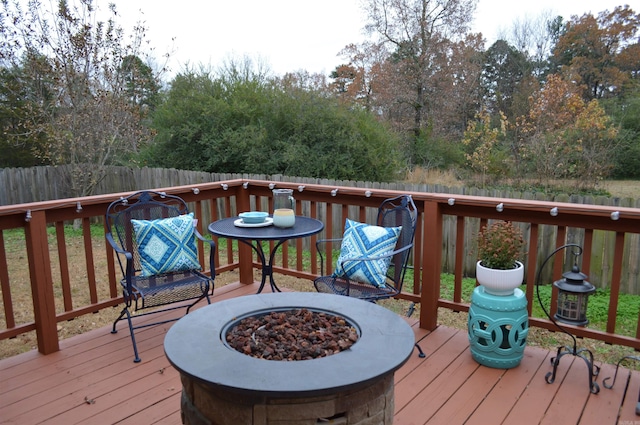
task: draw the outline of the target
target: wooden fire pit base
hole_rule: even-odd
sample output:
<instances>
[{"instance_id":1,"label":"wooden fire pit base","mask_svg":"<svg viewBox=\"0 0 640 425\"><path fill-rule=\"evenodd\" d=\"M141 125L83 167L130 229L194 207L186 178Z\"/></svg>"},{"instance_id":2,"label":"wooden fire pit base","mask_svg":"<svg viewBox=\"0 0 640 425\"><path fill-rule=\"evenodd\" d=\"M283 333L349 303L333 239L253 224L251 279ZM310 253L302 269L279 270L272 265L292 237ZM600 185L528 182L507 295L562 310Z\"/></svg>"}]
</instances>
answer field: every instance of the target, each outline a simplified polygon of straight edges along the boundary
<instances>
[{"instance_id":1,"label":"wooden fire pit base","mask_svg":"<svg viewBox=\"0 0 640 425\"><path fill-rule=\"evenodd\" d=\"M334 425L385 425L393 423L394 401L394 386L393 372L359 390L341 392L324 396L308 397L274 398L235 394L203 384L182 374L183 391L182 396L182 424L195 425L205 424L218 425L276 424L281 425L317 425L330 423Z\"/></svg>"}]
</instances>

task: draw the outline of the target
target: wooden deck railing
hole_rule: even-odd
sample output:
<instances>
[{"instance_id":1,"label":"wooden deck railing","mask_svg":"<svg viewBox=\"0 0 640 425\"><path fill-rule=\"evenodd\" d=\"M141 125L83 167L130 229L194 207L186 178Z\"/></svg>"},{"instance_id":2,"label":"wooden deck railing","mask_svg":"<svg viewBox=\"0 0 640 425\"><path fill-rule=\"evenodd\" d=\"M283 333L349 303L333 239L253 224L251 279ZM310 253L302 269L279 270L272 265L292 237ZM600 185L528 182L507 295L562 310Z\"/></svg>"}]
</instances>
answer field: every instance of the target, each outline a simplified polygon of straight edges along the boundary
<instances>
[{"instance_id":1,"label":"wooden deck railing","mask_svg":"<svg viewBox=\"0 0 640 425\"><path fill-rule=\"evenodd\" d=\"M637 327L635 337L616 334L616 317L622 278L637 279L640 253L640 209L616 208L589 205L411 192L420 213L413 255L414 279L400 297L420 304L420 327L433 330L438 324L438 306L466 312L469 304L462 298L463 265L469 254L475 252L472 235L488 220L502 219L516 222L526 230L529 242L526 262L527 296L531 313L537 267L548 253L567 242L580 243L584 248L582 270L588 275L591 263L606 262L608 274L603 279L610 292L608 321L604 331L568 326L577 335L640 349L640 334ZM92 223L100 223L109 203L127 193L114 194L7 206L0 207L0 287L2 291L3 309L0 313L5 325L0 332L0 339L10 338L32 330L36 330L39 352L46 354L59 350L57 323L121 303L119 280L111 248L103 242L99 247L91 237ZM297 213L323 220L326 224L322 234L284 246L273 271L310 280L321 272L314 242L319 238L340 236L345 217L372 222L377 206L386 198L398 195L395 191L372 188L334 187L254 180L229 180L229 181L156 189L164 192L180 196L189 202L198 219L198 228L206 236L209 222L252 209L270 210L272 187L295 189ZM241 244L234 250L231 243L217 252L217 274L238 269L240 282L250 284L259 269L251 249ZM80 222L85 263L80 276L71 272L67 251L71 238L65 237L65 223ZM440 295L443 237L455 238L455 249L452 258L446 258L447 263L453 263L455 287L452 297L444 299ZM18 264L9 264L5 230L24 229L25 255ZM12 295L20 285L30 286L32 307L15 301ZM29 283L15 280L12 270L20 267L29 269ZM600 245L607 252L594 252L594 240L605 234L613 242ZM88 285L88 301L77 300L75 285ZM555 261L551 273L556 280L566 268L564 261ZM546 319L530 318L530 325L551 329L554 325ZM17 310L31 309L24 319L17 320ZM551 314L555 313L555 293L550 304ZM295 247L295 258L289 258L290 246ZM201 263L205 264L203 246L200 246ZM54 230L55 237L48 239L48 228ZM310 260L303 259L303 251L310 253Z\"/></svg>"}]
</instances>

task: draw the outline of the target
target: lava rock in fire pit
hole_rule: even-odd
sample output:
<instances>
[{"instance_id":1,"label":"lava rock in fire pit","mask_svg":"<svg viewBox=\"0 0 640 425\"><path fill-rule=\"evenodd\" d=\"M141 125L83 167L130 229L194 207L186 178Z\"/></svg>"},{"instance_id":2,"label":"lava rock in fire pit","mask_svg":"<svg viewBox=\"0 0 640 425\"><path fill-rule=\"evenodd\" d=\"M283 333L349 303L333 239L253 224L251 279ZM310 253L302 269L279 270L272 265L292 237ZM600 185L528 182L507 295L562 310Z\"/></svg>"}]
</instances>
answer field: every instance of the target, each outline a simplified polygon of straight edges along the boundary
<instances>
[{"instance_id":1,"label":"lava rock in fire pit","mask_svg":"<svg viewBox=\"0 0 640 425\"><path fill-rule=\"evenodd\" d=\"M230 328L226 335L226 340L229 346L239 352L253 357L269 360L285 360L289 361L308 360L328 356L350 348L359 339L356 329L343 317L322 312L318 312L303 308L292 310L271 312L263 315L244 318Z\"/></svg>"}]
</instances>

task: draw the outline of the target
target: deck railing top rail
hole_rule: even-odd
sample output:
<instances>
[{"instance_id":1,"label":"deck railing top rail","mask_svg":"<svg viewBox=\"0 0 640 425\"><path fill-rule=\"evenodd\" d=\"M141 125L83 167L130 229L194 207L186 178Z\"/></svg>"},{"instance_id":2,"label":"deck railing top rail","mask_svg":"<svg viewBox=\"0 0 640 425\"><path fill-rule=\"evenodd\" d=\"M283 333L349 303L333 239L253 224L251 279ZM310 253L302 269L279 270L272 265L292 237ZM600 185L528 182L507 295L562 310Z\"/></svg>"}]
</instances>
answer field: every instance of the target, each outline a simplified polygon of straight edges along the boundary
<instances>
[{"instance_id":1,"label":"deck railing top rail","mask_svg":"<svg viewBox=\"0 0 640 425\"><path fill-rule=\"evenodd\" d=\"M536 268L545 254L568 241L584 244L583 272L595 271L595 280L610 291L609 319L605 330L575 329L576 334L640 349L639 335L622 335L616 333L616 315L620 290L639 285L638 268L640 261L640 209L636 208L472 196L468 195L410 192L420 213L412 262L415 272L409 288L401 297L421 304L420 323L423 328L434 329L438 324L437 309L443 307L464 311L469 308L460 291L462 278L472 273L469 268L474 250L473 236L486 221L501 219L516 222L526 231L528 241L526 265L527 297L532 302ZM109 203L132 192L13 205L0 206L0 280L3 302L1 318L5 325L0 331L0 339L10 338L29 331L37 331L39 351L49 353L59 349L56 323L120 303L121 296L112 252L91 238L96 223L100 223ZM294 188L297 213L315 217L325 221L325 230L316 238L340 236L345 217L368 221L382 200L408 192L389 189L337 186L251 179L229 180L153 189L182 197L190 204L198 219L199 230L205 234L209 222L250 209L270 210L272 188ZM289 258L289 250L284 246L277 272L310 279L320 273L318 256L312 243L314 239L294 242L295 258ZM229 244L216 253L218 273L238 269L242 283L251 283L257 263L252 259L250 250L235 249ZM70 271L70 263L78 261L68 257L70 238L65 234L66 225L74 221L81 229L84 261L82 277ZM441 298L440 277L443 270L455 275L454 296ZM89 288L86 300L73 294L77 284ZM29 268L28 282L18 280L17 268ZM545 319L531 318L532 325L550 328L551 324ZM561 274L564 263L557 260L551 272L555 278ZM31 300L17 300L18 293L28 293ZM310 252L309 259L302 260L302 251ZM33 310L19 308L15 307L33 304ZM19 285L29 286L27 291L18 290ZM14 243L14 232L22 242Z\"/></svg>"}]
</instances>

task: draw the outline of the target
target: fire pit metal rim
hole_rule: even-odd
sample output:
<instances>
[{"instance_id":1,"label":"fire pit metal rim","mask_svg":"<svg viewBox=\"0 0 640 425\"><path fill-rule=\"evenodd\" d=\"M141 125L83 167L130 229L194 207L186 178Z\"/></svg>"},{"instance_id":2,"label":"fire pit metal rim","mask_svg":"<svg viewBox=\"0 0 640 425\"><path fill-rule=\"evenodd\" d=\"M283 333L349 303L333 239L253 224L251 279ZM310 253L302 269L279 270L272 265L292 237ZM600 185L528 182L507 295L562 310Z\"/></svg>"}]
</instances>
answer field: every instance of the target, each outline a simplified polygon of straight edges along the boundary
<instances>
[{"instance_id":1,"label":"fire pit metal rim","mask_svg":"<svg viewBox=\"0 0 640 425\"><path fill-rule=\"evenodd\" d=\"M375 304L342 296L314 293L271 293L239 297L218 302L199 309L183 317L170 328L165 338L165 353L171 364L180 372L204 384L234 392L253 395L260 394L271 397L314 396L334 393L338 391L355 390L384 375L392 373L405 363L413 350L415 340L410 326L398 315ZM360 329L360 339L349 349L330 356L304 361L270 361L247 356L232 349L222 342L221 331L230 322L251 312L267 310L271 308L308 308L325 310L331 313L344 316Z\"/></svg>"}]
</instances>

